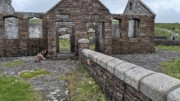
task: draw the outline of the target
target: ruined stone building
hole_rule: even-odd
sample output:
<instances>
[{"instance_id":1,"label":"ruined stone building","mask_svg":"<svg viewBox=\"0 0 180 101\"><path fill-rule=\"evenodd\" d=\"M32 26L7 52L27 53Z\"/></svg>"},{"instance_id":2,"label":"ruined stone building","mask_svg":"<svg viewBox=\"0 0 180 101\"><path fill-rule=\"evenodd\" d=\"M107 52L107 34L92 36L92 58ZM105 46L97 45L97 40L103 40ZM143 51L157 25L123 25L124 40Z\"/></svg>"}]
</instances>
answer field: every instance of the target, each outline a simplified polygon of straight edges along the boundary
<instances>
[{"instance_id":1,"label":"ruined stone building","mask_svg":"<svg viewBox=\"0 0 180 101\"><path fill-rule=\"evenodd\" d=\"M118 29L120 30L118 34L114 34L113 32L112 43L112 53L117 54L137 53L151 53L155 51L154 48L154 27L155 13L149 8L140 0L129 0L128 4L127 5L123 14L116 15L112 15L113 19L115 19L119 21L118 25L119 23ZM117 30L117 29L118 28L114 29Z\"/></svg>"},{"instance_id":2,"label":"ruined stone building","mask_svg":"<svg viewBox=\"0 0 180 101\"><path fill-rule=\"evenodd\" d=\"M93 31L94 32L95 50L107 54L113 54L136 53L149 53L154 52L154 24L155 14L140 0L129 0L126 8L125 9L124 14L111 14L107 8L98 0L62 0L49 10L45 13L19 12L15 12L11 4L11 0L0 0L0 5L0 56L24 56L35 55L39 52L45 49L49 51L48 57L56 57L60 52L61 47L59 44L59 36L63 34L63 30L66 29L69 31L70 37L70 53L77 54L78 50L78 40L84 38L88 38L89 29ZM111 23L116 20L115 24ZM39 20L33 20L37 18Z\"/></svg>"}]
</instances>

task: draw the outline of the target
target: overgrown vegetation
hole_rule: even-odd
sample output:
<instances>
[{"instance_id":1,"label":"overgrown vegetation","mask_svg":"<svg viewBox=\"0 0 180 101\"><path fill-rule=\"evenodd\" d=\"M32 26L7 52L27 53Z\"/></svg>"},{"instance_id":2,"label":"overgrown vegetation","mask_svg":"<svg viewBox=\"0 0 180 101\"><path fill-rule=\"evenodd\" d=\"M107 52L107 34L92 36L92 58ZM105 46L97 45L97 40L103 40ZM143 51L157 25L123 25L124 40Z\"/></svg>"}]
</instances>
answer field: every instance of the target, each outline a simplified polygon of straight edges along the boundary
<instances>
[{"instance_id":1,"label":"overgrown vegetation","mask_svg":"<svg viewBox=\"0 0 180 101\"><path fill-rule=\"evenodd\" d=\"M95 51L95 44L90 44L89 46L89 50L90 49L94 51Z\"/></svg>"},{"instance_id":2,"label":"overgrown vegetation","mask_svg":"<svg viewBox=\"0 0 180 101\"><path fill-rule=\"evenodd\" d=\"M180 35L180 24L178 23L156 23L155 26L155 36L165 36L170 39L172 39L173 33L179 33ZM174 36L176 40L180 40L180 37Z\"/></svg>"},{"instance_id":3,"label":"overgrown vegetation","mask_svg":"<svg viewBox=\"0 0 180 101\"><path fill-rule=\"evenodd\" d=\"M70 45L71 47L70 43L70 39L66 39L60 38L59 41L60 48L60 52L68 52L66 51L70 52Z\"/></svg>"},{"instance_id":4,"label":"overgrown vegetation","mask_svg":"<svg viewBox=\"0 0 180 101\"><path fill-rule=\"evenodd\" d=\"M167 75L180 79L180 58L176 59L172 59L171 61L161 63L161 67L162 65L164 67L164 71Z\"/></svg>"},{"instance_id":5,"label":"overgrown vegetation","mask_svg":"<svg viewBox=\"0 0 180 101\"><path fill-rule=\"evenodd\" d=\"M102 92L101 91L99 87L95 81L93 79L88 73L81 63L79 61L78 65L79 63L79 68L77 69L73 72L72 73L65 76L60 77L60 79L69 81L70 98L71 101L106 101L106 99Z\"/></svg>"},{"instance_id":6,"label":"overgrown vegetation","mask_svg":"<svg viewBox=\"0 0 180 101\"><path fill-rule=\"evenodd\" d=\"M49 75L51 73L47 70L41 69L36 69L34 70L20 73L20 77L23 78L28 78L26 79L32 78L38 75L45 74Z\"/></svg>"},{"instance_id":7,"label":"overgrown vegetation","mask_svg":"<svg viewBox=\"0 0 180 101\"><path fill-rule=\"evenodd\" d=\"M34 91L32 86L26 82L22 80L18 79L14 77L9 77L2 75L0 75L0 101L43 101L39 94L35 91Z\"/></svg>"},{"instance_id":8,"label":"overgrown vegetation","mask_svg":"<svg viewBox=\"0 0 180 101\"><path fill-rule=\"evenodd\" d=\"M155 27L155 36L162 36L171 37L172 35L172 34L164 30L163 30L160 28Z\"/></svg>"},{"instance_id":9,"label":"overgrown vegetation","mask_svg":"<svg viewBox=\"0 0 180 101\"><path fill-rule=\"evenodd\" d=\"M177 33L180 33L180 24L178 23L156 23L155 26L156 28L160 28L167 29L173 31Z\"/></svg>"},{"instance_id":10,"label":"overgrown vegetation","mask_svg":"<svg viewBox=\"0 0 180 101\"><path fill-rule=\"evenodd\" d=\"M162 45L158 45L154 47L157 49L158 49L170 51L180 52L180 46L166 46Z\"/></svg>"},{"instance_id":11,"label":"overgrown vegetation","mask_svg":"<svg viewBox=\"0 0 180 101\"><path fill-rule=\"evenodd\" d=\"M24 65L23 61L17 60L15 60L11 62L1 63L0 66L9 67L14 67L23 66Z\"/></svg>"}]
</instances>

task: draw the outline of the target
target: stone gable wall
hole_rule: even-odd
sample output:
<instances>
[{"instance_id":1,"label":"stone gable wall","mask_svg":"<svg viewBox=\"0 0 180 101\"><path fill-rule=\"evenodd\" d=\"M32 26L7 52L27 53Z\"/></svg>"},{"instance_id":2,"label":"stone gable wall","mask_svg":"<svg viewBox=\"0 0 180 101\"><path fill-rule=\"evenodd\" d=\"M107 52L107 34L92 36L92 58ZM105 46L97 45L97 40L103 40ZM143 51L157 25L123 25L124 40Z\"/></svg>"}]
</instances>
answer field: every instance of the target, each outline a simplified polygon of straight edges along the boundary
<instances>
[{"instance_id":1,"label":"stone gable wall","mask_svg":"<svg viewBox=\"0 0 180 101\"><path fill-rule=\"evenodd\" d=\"M128 14L132 15L136 14L147 15L153 15L151 11L143 2L144 1L136 0L129 0L129 1L125 9L124 14ZM130 2L132 5L132 9L130 9Z\"/></svg>"},{"instance_id":2,"label":"stone gable wall","mask_svg":"<svg viewBox=\"0 0 180 101\"><path fill-rule=\"evenodd\" d=\"M151 71L138 66L118 59L87 49L83 49L80 53L81 55L80 59L83 64L85 67L100 86L102 90L106 95L108 101L180 101L180 95L179 97L180 91L180 80L171 77L164 74Z\"/></svg>"},{"instance_id":3,"label":"stone gable wall","mask_svg":"<svg viewBox=\"0 0 180 101\"><path fill-rule=\"evenodd\" d=\"M90 26L93 26L93 24L100 23L102 23L104 28L103 32L103 37L104 45L100 44L104 47L104 49L100 49L102 53L103 52L109 54L113 53L112 52L112 48L111 29L111 15L107 9L96 1L97 0L76 0L76 2L74 2L71 0L63 0L62 2L58 4L45 15L45 20L47 24L46 31L48 34L48 42L50 55L51 57L56 56L57 52L56 47L56 26L55 22L74 22L75 30L74 37L75 35L75 53L79 52L78 51L78 44L77 46L78 39L84 38L88 38L87 31L90 22L92 25ZM69 19L64 20L60 18L60 14L61 15L64 14L69 15ZM96 20L91 19L92 15L94 15L95 14L100 16L100 18Z\"/></svg>"},{"instance_id":4,"label":"stone gable wall","mask_svg":"<svg viewBox=\"0 0 180 101\"><path fill-rule=\"evenodd\" d=\"M120 37L113 37L112 42L112 53L115 54L126 54L143 53L153 53L155 51L154 46L154 16L150 15L113 15L114 18L121 20L121 33ZM128 33L129 21L130 20L133 19L138 19L139 21L139 29L140 31L136 38L132 38L128 37Z\"/></svg>"}]
</instances>

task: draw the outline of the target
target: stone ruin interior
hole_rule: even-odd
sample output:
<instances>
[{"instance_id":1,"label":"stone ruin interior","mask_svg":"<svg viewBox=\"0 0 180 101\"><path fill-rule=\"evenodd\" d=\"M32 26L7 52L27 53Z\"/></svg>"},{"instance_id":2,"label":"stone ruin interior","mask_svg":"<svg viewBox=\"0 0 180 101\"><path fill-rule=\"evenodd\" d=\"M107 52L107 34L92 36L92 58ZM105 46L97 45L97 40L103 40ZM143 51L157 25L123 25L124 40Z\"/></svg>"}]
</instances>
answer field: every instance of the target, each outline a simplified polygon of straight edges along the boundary
<instances>
[{"instance_id":1,"label":"stone ruin interior","mask_svg":"<svg viewBox=\"0 0 180 101\"><path fill-rule=\"evenodd\" d=\"M154 20L156 15L140 0L129 0L123 14L111 14L108 8L107 8L98 0L62 0L49 10L45 13L21 12L15 12L14 8L11 5L12 0L1 0L0 3L0 57L5 57L28 56L35 55L43 50L48 50L48 57L57 57L58 54L70 53L76 55L77 55L78 51L78 45L77 43L79 39L86 38L90 40L90 44L96 51L107 54L119 54L150 53L154 52ZM68 43L70 46L68 50L64 50L60 44L63 38L69 39Z\"/></svg>"}]
</instances>

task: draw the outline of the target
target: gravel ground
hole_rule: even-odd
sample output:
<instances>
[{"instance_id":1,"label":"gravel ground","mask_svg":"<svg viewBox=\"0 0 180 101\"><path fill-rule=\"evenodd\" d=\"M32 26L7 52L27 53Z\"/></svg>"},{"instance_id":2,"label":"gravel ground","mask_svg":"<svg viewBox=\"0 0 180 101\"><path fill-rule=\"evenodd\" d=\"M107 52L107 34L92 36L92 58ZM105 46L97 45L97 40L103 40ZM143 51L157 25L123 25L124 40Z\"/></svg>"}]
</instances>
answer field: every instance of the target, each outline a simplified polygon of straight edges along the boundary
<instances>
[{"instance_id":1,"label":"gravel ground","mask_svg":"<svg viewBox=\"0 0 180 101\"><path fill-rule=\"evenodd\" d=\"M0 73L5 75L19 77L19 73L24 71L38 69L45 69L49 71L50 71L50 75L40 75L30 79L27 81L29 82L33 85L35 89L41 93L45 100L46 101L69 101L68 81L61 80L59 79L61 75L65 75L65 74L69 73L74 70L78 67L77 62L78 61L70 60L60 60L62 61L54 60L48 60L37 63L34 62L34 57L20 57L18 58L0 58L0 63L3 63L12 61L16 60L20 60L24 62L24 64L23 66L13 67L6 67L0 66Z\"/></svg>"},{"instance_id":2,"label":"gravel ground","mask_svg":"<svg viewBox=\"0 0 180 101\"><path fill-rule=\"evenodd\" d=\"M125 61L138 65L150 70L152 70L158 72L163 72L163 68L160 65L161 62L165 62L171 60L173 58L180 58L180 52L175 52L160 50L156 50L156 53L152 54L134 54L118 55L114 55L114 57L118 58Z\"/></svg>"}]
</instances>

